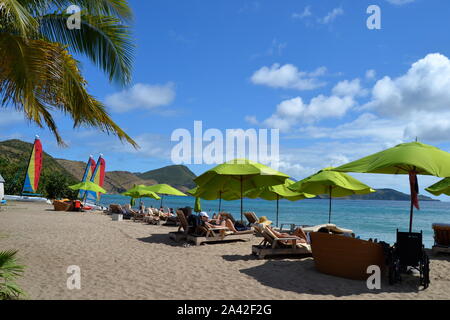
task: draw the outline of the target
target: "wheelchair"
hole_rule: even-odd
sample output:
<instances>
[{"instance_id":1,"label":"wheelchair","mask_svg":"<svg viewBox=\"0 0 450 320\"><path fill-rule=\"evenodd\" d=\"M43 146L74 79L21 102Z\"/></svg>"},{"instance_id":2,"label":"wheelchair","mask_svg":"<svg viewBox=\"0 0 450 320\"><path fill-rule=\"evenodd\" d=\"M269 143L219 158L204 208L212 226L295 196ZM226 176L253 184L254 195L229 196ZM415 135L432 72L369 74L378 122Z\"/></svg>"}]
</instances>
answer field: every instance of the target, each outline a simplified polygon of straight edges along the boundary
<instances>
[{"instance_id":1,"label":"wheelchair","mask_svg":"<svg viewBox=\"0 0 450 320\"><path fill-rule=\"evenodd\" d=\"M388 260L389 268L389 283L392 285L402 280L401 275L409 272L412 268L420 272L419 285L424 287L424 289L428 288L430 281L429 272L430 274L429 258L425 251L425 248L423 244L423 236L422 232L418 233L400 232L397 229L397 240L393 247L391 248Z\"/></svg>"}]
</instances>

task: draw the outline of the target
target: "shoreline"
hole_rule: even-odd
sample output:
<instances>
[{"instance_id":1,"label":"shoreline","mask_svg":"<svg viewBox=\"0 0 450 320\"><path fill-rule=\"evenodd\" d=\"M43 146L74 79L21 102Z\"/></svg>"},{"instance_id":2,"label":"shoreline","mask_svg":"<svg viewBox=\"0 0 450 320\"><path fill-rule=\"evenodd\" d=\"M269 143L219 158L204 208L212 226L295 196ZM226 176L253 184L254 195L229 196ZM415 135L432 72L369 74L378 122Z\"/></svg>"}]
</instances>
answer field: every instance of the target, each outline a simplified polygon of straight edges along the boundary
<instances>
[{"instance_id":1,"label":"shoreline","mask_svg":"<svg viewBox=\"0 0 450 320\"><path fill-rule=\"evenodd\" d=\"M176 231L177 227L153 226L131 221L113 222L109 216L90 213L54 212L51 205L11 202L6 211L0 212L0 250L17 249L19 263L26 265L25 275L17 282L28 294L27 299L100 299L139 300L143 299L160 300L221 300L226 299L235 300L254 299L269 300L364 299L368 300L401 299L450 299L450 255L431 256L431 285L426 291L417 291L417 279L408 277L400 284L389 286L384 278L381 291L370 291L364 282L344 279L322 274L315 270L313 258L291 259L258 260L250 254L252 244L258 244L261 240L256 237L250 242L207 245L185 248L169 239L168 232ZM69 290L66 286L68 276L67 268L73 264L81 267L81 290Z\"/></svg>"}]
</instances>

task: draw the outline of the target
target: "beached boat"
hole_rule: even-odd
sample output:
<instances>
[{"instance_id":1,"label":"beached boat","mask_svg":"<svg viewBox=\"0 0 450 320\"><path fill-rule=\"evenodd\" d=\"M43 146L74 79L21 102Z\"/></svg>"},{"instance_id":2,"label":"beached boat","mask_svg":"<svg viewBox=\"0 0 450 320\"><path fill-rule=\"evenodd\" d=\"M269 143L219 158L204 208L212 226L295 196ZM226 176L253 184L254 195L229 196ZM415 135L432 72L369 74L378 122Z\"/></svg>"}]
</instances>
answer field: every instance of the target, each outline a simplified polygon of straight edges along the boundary
<instances>
[{"instance_id":1,"label":"beached boat","mask_svg":"<svg viewBox=\"0 0 450 320\"><path fill-rule=\"evenodd\" d=\"M39 185L40 177L42 168L43 152L43 148L39 136L36 136L32 150L30 156L24 180L23 187L21 195L5 195L4 198L5 200L26 202L43 202L51 204L51 202L47 199L40 196L37 192Z\"/></svg>"},{"instance_id":2,"label":"beached boat","mask_svg":"<svg viewBox=\"0 0 450 320\"><path fill-rule=\"evenodd\" d=\"M384 250L382 244L353 238L341 235L332 234L317 232L310 233L312 252L316 269L323 273L340 277L357 280L366 280L371 275L367 272L369 266L379 266L381 270L385 270L385 263Z\"/></svg>"},{"instance_id":3,"label":"beached boat","mask_svg":"<svg viewBox=\"0 0 450 320\"><path fill-rule=\"evenodd\" d=\"M44 202L50 204L51 204L51 201L45 198L41 197L22 196L6 195L4 197L5 200L10 201L29 202Z\"/></svg>"}]
</instances>

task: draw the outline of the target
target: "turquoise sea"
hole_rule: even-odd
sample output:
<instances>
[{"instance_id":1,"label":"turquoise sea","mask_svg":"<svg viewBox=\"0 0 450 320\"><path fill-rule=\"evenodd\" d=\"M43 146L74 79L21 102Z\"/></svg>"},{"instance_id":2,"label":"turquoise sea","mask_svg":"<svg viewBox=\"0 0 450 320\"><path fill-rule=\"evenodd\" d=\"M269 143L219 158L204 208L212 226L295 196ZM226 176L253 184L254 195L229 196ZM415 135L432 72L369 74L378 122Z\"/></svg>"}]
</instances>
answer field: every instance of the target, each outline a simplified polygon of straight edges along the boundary
<instances>
[{"instance_id":1,"label":"turquoise sea","mask_svg":"<svg viewBox=\"0 0 450 320\"><path fill-rule=\"evenodd\" d=\"M397 227L402 231L408 231L409 225L409 201L366 201L343 200L335 199L332 204L332 223L342 227L351 229L362 239L374 238L393 244ZM293 223L299 225L316 225L328 222L328 200L308 200L292 202L280 200L280 205L279 223ZM413 228L417 232L423 229L425 246L430 249L434 242L433 237L432 224L436 222L450 223L450 202L422 201L420 211L415 210ZM258 199L244 199L244 211L253 211L259 216L266 216L275 223L276 219L276 201L266 201ZM188 206L194 207L194 197L183 197L165 196L163 207L178 208ZM222 201L222 211L231 212L238 220L240 216L240 200L236 201ZM112 203L129 204L130 198L119 195L104 195L100 204L107 206ZM218 210L219 201L201 201L202 209L212 215ZM146 206L160 207L160 201L149 199L143 199Z\"/></svg>"}]
</instances>

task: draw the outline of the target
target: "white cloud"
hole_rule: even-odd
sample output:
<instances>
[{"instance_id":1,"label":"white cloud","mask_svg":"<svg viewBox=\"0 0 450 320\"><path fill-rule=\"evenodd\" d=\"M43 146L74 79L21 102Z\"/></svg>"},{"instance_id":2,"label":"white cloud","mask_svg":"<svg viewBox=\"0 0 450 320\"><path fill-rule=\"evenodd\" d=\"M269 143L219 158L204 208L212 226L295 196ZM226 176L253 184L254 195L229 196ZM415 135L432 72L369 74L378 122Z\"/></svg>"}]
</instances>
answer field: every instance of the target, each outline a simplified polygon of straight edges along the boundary
<instances>
[{"instance_id":1,"label":"white cloud","mask_svg":"<svg viewBox=\"0 0 450 320\"><path fill-rule=\"evenodd\" d=\"M386 0L390 3L396 5L402 5L414 2L416 0Z\"/></svg>"},{"instance_id":2,"label":"white cloud","mask_svg":"<svg viewBox=\"0 0 450 320\"><path fill-rule=\"evenodd\" d=\"M292 14L292 18L297 19L304 19L304 18L312 16L311 7L307 5L301 13L294 13Z\"/></svg>"},{"instance_id":3,"label":"white cloud","mask_svg":"<svg viewBox=\"0 0 450 320\"><path fill-rule=\"evenodd\" d=\"M313 126L309 126L300 128L299 133L300 133L299 137L317 139L346 140L367 140L386 143L390 145L395 145L403 142L404 140L405 123L397 120L386 119L380 118L373 114L369 113L364 113L353 121L332 128Z\"/></svg>"},{"instance_id":4,"label":"white cloud","mask_svg":"<svg viewBox=\"0 0 450 320\"><path fill-rule=\"evenodd\" d=\"M293 89L302 90L311 90L316 89L325 85L325 83L321 82L317 78L324 75L327 69L325 67L321 67L312 72L305 72L301 71L295 66L291 64L286 64L282 66L279 64L274 64L270 67L265 66L258 70L252 75L251 80L254 84L260 85L264 85L275 88Z\"/></svg>"},{"instance_id":5,"label":"white cloud","mask_svg":"<svg viewBox=\"0 0 450 320\"><path fill-rule=\"evenodd\" d=\"M352 98L365 96L367 91L361 87L361 82L357 79L350 81L344 80L337 84L332 91L334 97L352 97L347 104L333 104L328 98L326 107L313 108L300 102L280 105L275 114L265 122L266 125L275 126L279 125L282 129L287 130L298 124L309 125L300 127L299 132L311 138L346 139L369 139L373 141L387 141L391 143L399 143L403 141L413 141L416 137L421 141L431 143L448 142L450 135L450 68L450 61L446 56L439 54L430 54L416 62L411 67L405 74L395 78L385 77L375 83L369 102L361 107L351 108L357 104ZM365 112L352 121L330 128L310 125L326 117L339 118L350 109ZM317 109L319 116L314 116ZM291 113L286 112L287 108Z\"/></svg>"},{"instance_id":6,"label":"white cloud","mask_svg":"<svg viewBox=\"0 0 450 320\"><path fill-rule=\"evenodd\" d=\"M406 74L394 79L387 76L377 82L372 91L372 99L362 108L371 110L385 116L396 118L403 118L407 117L414 118L415 115L422 112L429 115L433 113L441 114L449 109L450 103L450 60L445 56L441 54L429 54L425 58L421 59L413 64Z\"/></svg>"},{"instance_id":7,"label":"white cloud","mask_svg":"<svg viewBox=\"0 0 450 320\"><path fill-rule=\"evenodd\" d=\"M450 112L435 113L419 112L410 118L409 122L406 126L404 131L404 135L406 139L411 140L417 138L421 141L434 142L434 143L445 142L449 142L450 132Z\"/></svg>"},{"instance_id":8,"label":"white cloud","mask_svg":"<svg viewBox=\"0 0 450 320\"><path fill-rule=\"evenodd\" d=\"M376 71L373 69L371 69L366 71L365 78L368 80L372 80L376 78Z\"/></svg>"},{"instance_id":9,"label":"white cloud","mask_svg":"<svg viewBox=\"0 0 450 320\"><path fill-rule=\"evenodd\" d=\"M129 89L124 91L107 96L105 100L108 107L111 107L114 112L121 113L127 112L136 109L151 109L162 106L166 106L170 104L174 101L176 95L175 91L175 87L173 83L169 83L165 85L153 85L138 83Z\"/></svg>"},{"instance_id":10,"label":"white cloud","mask_svg":"<svg viewBox=\"0 0 450 320\"><path fill-rule=\"evenodd\" d=\"M298 123L309 123L318 121L327 118L339 118L346 114L348 109L355 105L355 100L351 97L347 96L343 97L335 96L328 96L320 95L311 99L310 104L305 104L302 99L303 98L298 97L281 102L277 107L276 113L264 121L264 124L272 128L277 128L284 132L292 129L290 128Z\"/></svg>"},{"instance_id":11,"label":"white cloud","mask_svg":"<svg viewBox=\"0 0 450 320\"><path fill-rule=\"evenodd\" d=\"M256 117L257 116L246 116L245 118L245 122L246 121L251 124L254 125L259 125L259 123Z\"/></svg>"},{"instance_id":12,"label":"white cloud","mask_svg":"<svg viewBox=\"0 0 450 320\"><path fill-rule=\"evenodd\" d=\"M361 87L361 83L360 79L355 79L351 81L345 80L340 82L333 88L332 93L337 96L349 96L353 97L358 96L364 96L368 93L367 90L366 90Z\"/></svg>"},{"instance_id":13,"label":"white cloud","mask_svg":"<svg viewBox=\"0 0 450 320\"><path fill-rule=\"evenodd\" d=\"M305 103L301 97L298 97L283 101L278 105L275 113L263 122L267 126L273 128L277 128L283 131L287 131L297 124L313 123L328 118L340 118L346 114L348 110L356 105L355 97L365 94L365 90L361 87L359 78L351 81L341 81L332 89L333 95L327 96L321 94L311 99L309 103Z\"/></svg>"},{"instance_id":14,"label":"white cloud","mask_svg":"<svg viewBox=\"0 0 450 320\"><path fill-rule=\"evenodd\" d=\"M333 10L328 13L325 17L321 18L318 19L318 22L324 24L329 24L333 22L337 17L344 14L344 10L341 8L334 8Z\"/></svg>"}]
</instances>

